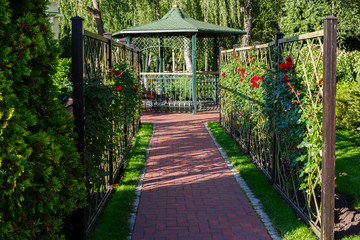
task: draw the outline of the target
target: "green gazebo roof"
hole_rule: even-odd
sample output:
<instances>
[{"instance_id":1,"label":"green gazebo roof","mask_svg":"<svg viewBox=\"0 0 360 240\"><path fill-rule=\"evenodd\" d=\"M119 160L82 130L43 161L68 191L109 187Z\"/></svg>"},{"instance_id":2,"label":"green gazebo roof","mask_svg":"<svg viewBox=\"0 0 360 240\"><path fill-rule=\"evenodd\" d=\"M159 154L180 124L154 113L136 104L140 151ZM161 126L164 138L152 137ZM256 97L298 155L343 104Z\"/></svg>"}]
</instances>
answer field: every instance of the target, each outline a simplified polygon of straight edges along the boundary
<instances>
[{"instance_id":1,"label":"green gazebo roof","mask_svg":"<svg viewBox=\"0 0 360 240\"><path fill-rule=\"evenodd\" d=\"M242 35L246 33L245 31L237 29L225 27L209 23L196 20L188 16L179 6L175 5L162 19L149 23L142 25L129 28L113 34L113 37L135 36L142 36L173 35L179 35L190 36L195 33L197 33L197 37L226 36L235 35Z\"/></svg>"}]
</instances>

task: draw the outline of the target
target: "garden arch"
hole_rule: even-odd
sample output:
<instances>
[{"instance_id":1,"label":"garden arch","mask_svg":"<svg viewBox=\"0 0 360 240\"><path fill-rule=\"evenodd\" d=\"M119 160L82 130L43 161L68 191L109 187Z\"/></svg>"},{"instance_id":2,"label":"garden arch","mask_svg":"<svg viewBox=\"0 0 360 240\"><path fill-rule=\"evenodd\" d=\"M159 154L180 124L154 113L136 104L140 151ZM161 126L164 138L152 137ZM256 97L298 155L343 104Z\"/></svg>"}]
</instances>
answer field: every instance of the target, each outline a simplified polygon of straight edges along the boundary
<instances>
[{"instance_id":1,"label":"garden arch","mask_svg":"<svg viewBox=\"0 0 360 240\"><path fill-rule=\"evenodd\" d=\"M218 102L218 60L219 56L218 49L219 46L228 47L238 43L239 37L245 33L243 30L235 29L199 21L188 16L178 5L174 5L166 15L160 20L123 30L114 34L113 38L125 38L128 45L132 45L140 50L142 54L142 66L140 76L144 90L143 95L143 100L144 110L149 111L191 111L194 115L198 111L207 109L217 106ZM212 66L208 64L209 59L212 59ZM174 57L178 58L177 62ZM169 56L171 52L172 57Z\"/></svg>"}]
</instances>

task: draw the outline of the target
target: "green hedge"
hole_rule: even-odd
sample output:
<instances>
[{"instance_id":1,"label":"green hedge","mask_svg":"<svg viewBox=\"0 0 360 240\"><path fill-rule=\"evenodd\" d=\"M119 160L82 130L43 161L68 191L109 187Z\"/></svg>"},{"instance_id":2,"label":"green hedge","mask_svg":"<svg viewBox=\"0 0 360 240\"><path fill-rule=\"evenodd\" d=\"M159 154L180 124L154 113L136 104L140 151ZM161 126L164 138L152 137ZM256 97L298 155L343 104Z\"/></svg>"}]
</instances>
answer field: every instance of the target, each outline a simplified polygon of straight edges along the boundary
<instances>
[{"instance_id":1,"label":"green hedge","mask_svg":"<svg viewBox=\"0 0 360 240\"><path fill-rule=\"evenodd\" d=\"M79 155L76 150L73 131L73 120L58 100L58 91L53 82L52 77L60 50L53 38L45 11L49 2L45 0L25 0L15 1L3 0L0 6L0 104L0 209L0 239L56 239L61 237L60 231L64 216L85 204L85 190L82 178L83 170L79 160Z\"/></svg>"},{"instance_id":2,"label":"green hedge","mask_svg":"<svg viewBox=\"0 0 360 240\"><path fill-rule=\"evenodd\" d=\"M360 52L358 51L349 52L343 51L338 51L337 56L337 98L336 96L337 104L336 108L337 126L338 128L351 130L360 127L360 60Z\"/></svg>"}]
</instances>

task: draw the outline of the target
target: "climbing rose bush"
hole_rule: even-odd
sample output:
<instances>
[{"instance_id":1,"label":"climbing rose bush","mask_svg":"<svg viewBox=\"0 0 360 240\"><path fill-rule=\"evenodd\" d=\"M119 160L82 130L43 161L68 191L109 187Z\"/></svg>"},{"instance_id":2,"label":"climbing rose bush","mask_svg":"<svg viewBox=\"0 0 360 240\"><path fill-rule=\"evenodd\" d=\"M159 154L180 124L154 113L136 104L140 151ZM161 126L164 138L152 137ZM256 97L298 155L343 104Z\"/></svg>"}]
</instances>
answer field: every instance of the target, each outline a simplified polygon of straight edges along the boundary
<instances>
[{"instance_id":1,"label":"climbing rose bush","mask_svg":"<svg viewBox=\"0 0 360 240\"><path fill-rule=\"evenodd\" d=\"M310 207L311 187L317 184L316 183L321 163L322 135L321 129L322 109L322 99L321 95L322 79L318 82L307 82L302 78L293 61L292 57L288 56L272 69L268 69L263 61L250 51L247 58L235 55L227 62L221 66L222 73L221 84L222 111L233 117L237 121L251 122L251 130L264 132L267 138L271 138L271 132L276 131L282 152L279 158L279 164L283 166L287 174L295 174L301 178L301 188L307 192L308 202Z\"/></svg>"}]
</instances>

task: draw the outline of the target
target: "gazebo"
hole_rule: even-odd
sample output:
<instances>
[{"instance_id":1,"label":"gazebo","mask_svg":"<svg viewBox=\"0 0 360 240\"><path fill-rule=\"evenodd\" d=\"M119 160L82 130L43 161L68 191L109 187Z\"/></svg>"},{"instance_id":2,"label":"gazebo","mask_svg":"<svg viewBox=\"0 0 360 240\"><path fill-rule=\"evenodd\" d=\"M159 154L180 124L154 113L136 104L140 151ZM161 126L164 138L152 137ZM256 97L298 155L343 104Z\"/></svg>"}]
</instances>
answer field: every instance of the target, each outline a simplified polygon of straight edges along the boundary
<instances>
[{"instance_id":1,"label":"gazebo","mask_svg":"<svg viewBox=\"0 0 360 240\"><path fill-rule=\"evenodd\" d=\"M204 110L218 105L218 78L219 76L218 67L219 46L231 48L233 44L238 44L239 36L246 33L242 30L234 29L196 20L188 16L178 5L174 5L166 15L161 19L153 22L138 26L129 28L113 34L113 38L126 38L127 45L132 45L140 50L142 54L142 67L140 75L144 91L143 98L144 110L157 111L191 111L194 115L199 110ZM212 59L212 66L208 66L209 59ZM189 53L191 48L192 54Z\"/></svg>"}]
</instances>

